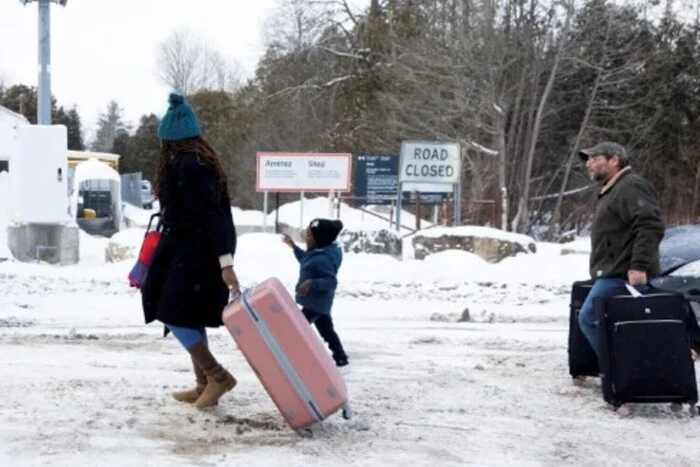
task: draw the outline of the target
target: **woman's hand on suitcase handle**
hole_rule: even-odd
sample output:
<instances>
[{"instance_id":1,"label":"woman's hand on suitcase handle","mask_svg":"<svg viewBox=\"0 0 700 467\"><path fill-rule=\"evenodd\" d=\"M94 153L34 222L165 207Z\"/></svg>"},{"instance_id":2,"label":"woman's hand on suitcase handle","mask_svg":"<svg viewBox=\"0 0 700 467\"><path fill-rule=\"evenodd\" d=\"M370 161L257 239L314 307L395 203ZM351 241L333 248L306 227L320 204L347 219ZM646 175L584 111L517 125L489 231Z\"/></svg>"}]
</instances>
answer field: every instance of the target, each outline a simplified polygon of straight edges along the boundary
<instances>
[{"instance_id":1,"label":"woman's hand on suitcase handle","mask_svg":"<svg viewBox=\"0 0 700 467\"><path fill-rule=\"evenodd\" d=\"M224 283L225 283L232 294L236 294L240 292L240 287L239 282L235 273L232 266L228 266L222 269L222 279Z\"/></svg>"}]
</instances>

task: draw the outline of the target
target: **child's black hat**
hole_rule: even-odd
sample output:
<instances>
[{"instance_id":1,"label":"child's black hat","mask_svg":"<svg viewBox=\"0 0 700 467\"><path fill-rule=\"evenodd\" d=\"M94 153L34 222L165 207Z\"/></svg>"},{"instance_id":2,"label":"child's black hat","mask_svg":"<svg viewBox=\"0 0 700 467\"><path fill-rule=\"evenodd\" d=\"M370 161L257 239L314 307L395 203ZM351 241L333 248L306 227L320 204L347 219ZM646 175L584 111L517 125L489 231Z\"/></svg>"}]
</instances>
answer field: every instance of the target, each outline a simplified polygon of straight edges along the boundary
<instances>
[{"instance_id":1,"label":"child's black hat","mask_svg":"<svg viewBox=\"0 0 700 467\"><path fill-rule=\"evenodd\" d=\"M309 225L311 233L318 247L323 247L332 244L336 239L343 228L343 224L340 220L334 219L328 219L316 218Z\"/></svg>"}]
</instances>

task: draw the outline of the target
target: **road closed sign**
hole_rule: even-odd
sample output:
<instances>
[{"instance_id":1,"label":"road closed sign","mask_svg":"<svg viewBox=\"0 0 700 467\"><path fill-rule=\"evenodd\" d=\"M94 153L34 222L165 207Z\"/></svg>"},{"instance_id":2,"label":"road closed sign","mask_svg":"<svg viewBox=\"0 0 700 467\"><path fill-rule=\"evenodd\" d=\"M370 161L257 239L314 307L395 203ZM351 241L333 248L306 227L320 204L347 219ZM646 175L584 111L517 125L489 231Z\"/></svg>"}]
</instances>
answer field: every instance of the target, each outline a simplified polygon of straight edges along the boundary
<instances>
[{"instance_id":1,"label":"road closed sign","mask_svg":"<svg viewBox=\"0 0 700 467\"><path fill-rule=\"evenodd\" d=\"M456 143L426 142L416 141L404 141L401 146L401 160L399 178L401 183L408 182L414 182L444 184L458 184L460 177L460 146Z\"/></svg>"}]
</instances>

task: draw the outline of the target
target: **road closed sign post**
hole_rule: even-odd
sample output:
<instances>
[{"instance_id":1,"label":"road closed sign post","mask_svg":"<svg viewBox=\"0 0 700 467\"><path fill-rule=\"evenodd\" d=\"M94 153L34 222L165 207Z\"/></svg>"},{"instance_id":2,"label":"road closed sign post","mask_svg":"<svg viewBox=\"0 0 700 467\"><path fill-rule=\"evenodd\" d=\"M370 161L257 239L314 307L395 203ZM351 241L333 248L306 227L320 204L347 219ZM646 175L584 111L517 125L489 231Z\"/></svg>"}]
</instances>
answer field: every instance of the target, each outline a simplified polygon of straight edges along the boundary
<instances>
[{"instance_id":1,"label":"road closed sign post","mask_svg":"<svg viewBox=\"0 0 700 467\"><path fill-rule=\"evenodd\" d=\"M445 191L454 191L455 217L455 225L460 225L461 199L461 149L459 143L412 141L403 141L401 147L400 157L399 188L399 194L408 186L420 186L417 184L429 184L433 186L443 186ZM397 197L397 229L400 229L400 217L402 196Z\"/></svg>"}]
</instances>

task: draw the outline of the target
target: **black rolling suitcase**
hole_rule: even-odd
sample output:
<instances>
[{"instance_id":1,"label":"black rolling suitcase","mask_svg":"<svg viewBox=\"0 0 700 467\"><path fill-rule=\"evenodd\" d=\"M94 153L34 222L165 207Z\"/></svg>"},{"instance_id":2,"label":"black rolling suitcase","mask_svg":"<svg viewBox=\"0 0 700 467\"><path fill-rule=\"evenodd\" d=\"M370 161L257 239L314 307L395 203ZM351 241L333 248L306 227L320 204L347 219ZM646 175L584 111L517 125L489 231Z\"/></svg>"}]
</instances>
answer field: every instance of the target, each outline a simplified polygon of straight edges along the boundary
<instances>
[{"instance_id":1,"label":"black rolling suitcase","mask_svg":"<svg viewBox=\"0 0 700 467\"><path fill-rule=\"evenodd\" d=\"M691 357L690 319L696 319L683 294L663 291L651 287L643 296L632 296L630 289L623 288L604 298L596 300L594 307L599 324L598 329L600 344L600 360L603 394L605 401L617 408L627 403L674 403L674 409L680 409L682 403L689 403L692 415L697 414L698 394L694 363Z\"/></svg>"},{"instance_id":2,"label":"black rolling suitcase","mask_svg":"<svg viewBox=\"0 0 700 467\"><path fill-rule=\"evenodd\" d=\"M572 286L570 305L569 336L568 337L568 358L569 372L572 378L583 376L599 376L599 366L597 356L587 339L581 330L578 321L581 308L593 285L594 280L588 280L574 282Z\"/></svg>"}]
</instances>

